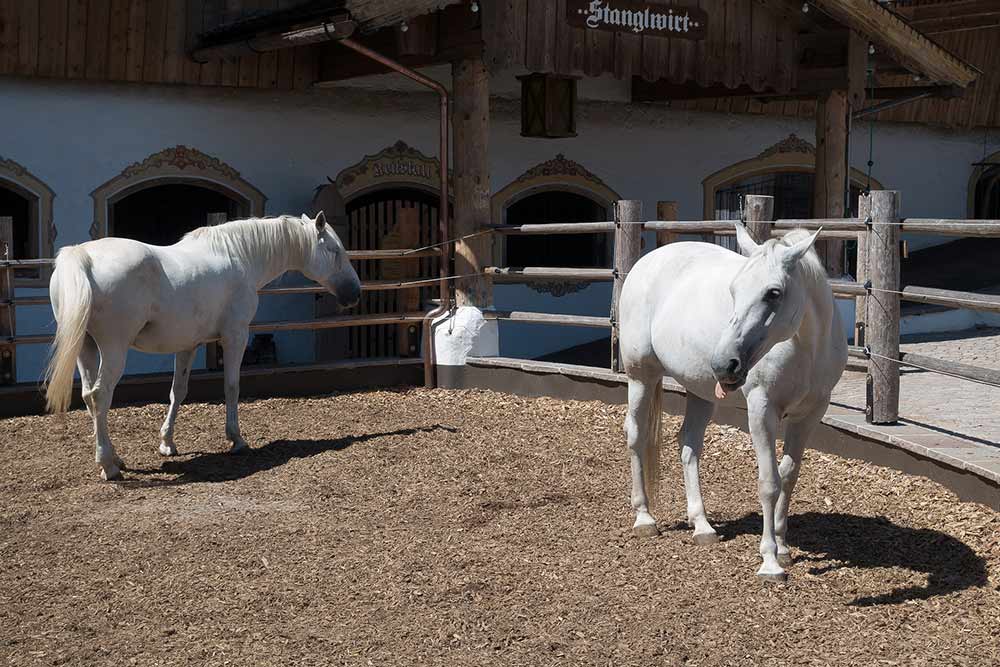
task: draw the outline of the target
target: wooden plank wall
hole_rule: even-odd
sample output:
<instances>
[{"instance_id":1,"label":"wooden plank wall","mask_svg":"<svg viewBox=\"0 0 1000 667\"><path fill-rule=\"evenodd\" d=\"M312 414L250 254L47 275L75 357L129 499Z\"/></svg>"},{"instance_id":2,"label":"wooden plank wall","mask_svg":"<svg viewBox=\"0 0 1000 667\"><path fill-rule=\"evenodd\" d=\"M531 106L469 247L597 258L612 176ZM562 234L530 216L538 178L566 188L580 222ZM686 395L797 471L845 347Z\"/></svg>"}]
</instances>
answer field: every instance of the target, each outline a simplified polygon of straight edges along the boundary
<instances>
[{"instance_id":1,"label":"wooden plank wall","mask_svg":"<svg viewBox=\"0 0 1000 667\"><path fill-rule=\"evenodd\" d=\"M254 12L274 10L295 4L302 0L37 0L0 0L0 74L76 79L233 86L282 90L303 89L314 83L318 74L319 50L314 46L202 64L192 61L187 54L203 30Z\"/></svg>"},{"instance_id":2,"label":"wooden plank wall","mask_svg":"<svg viewBox=\"0 0 1000 667\"><path fill-rule=\"evenodd\" d=\"M636 74L649 81L664 79L675 83L696 82L701 85L750 86L755 90L770 88L784 92L795 85L796 28L756 4L742 0L672 0L669 5L700 8L709 13L708 33L705 40L697 41L591 30L567 25L565 0L499 0L492 9L489 23L500 28L487 37L488 58L493 69L522 65L532 71L590 75L612 74L624 80Z\"/></svg>"},{"instance_id":3,"label":"wooden plank wall","mask_svg":"<svg viewBox=\"0 0 1000 667\"><path fill-rule=\"evenodd\" d=\"M976 83L963 97L952 100L925 100L900 106L877 115L877 120L884 121L918 123L951 128L1000 127L1000 31L1000 27L936 35L934 38L941 46L983 71ZM712 98L697 100L677 101L670 104L677 109L793 116L812 118L815 114L815 102L810 100L761 103L750 98ZM920 85L909 77L879 77L877 85Z\"/></svg>"}]
</instances>

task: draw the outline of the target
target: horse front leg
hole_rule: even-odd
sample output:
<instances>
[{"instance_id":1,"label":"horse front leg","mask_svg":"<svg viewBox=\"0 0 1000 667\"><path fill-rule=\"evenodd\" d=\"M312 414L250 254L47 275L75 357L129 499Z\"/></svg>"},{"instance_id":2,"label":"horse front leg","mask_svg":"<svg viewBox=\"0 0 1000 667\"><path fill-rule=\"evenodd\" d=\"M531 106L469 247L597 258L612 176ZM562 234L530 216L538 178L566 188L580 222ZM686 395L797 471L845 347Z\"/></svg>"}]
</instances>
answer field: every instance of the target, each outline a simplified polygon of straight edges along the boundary
<instances>
[{"instance_id":1,"label":"horse front leg","mask_svg":"<svg viewBox=\"0 0 1000 667\"><path fill-rule=\"evenodd\" d=\"M694 528L693 540L697 545L706 545L718 542L719 538L707 519L700 487L699 460L703 449L706 428L715 408L714 403L699 398L690 392L686 398L686 406L683 424L679 436L680 454L686 495L688 524Z\"/></svg>"},{"instance_id":2,"label":"horse front leg","mask_svg":"<svg viewBox=\"0 0 1000 667\"><path fill-rule=\"evenodd\" d=\"M632 533L639 537L654 537L660 534L650 510L659 476L659 446L658 437L662 388L659 380L628 378L628 408L625 423L625 429L630 458L632 484L631 503L636 515Z\"/></svg>"},{"instance_id":3,"label":"horse front leg","mask_svg":"<svg viewBox=\"0 0 1000 667\"><path fill-rule=\"evenodd\" d=\"M173 456L177 454L177 450L173 438L175 422L178 414L180 405L186 397L190 374L195 354L195 349L175 353L175 365L170 396L171 400L165 420L160 430L161 440L159 447L159 453L164 456Z\"/></svg>"},{"instance_id":4,"label":"horse front leg","mask_svg":"<svg viewBox=\"0 0 1000 667\"><path fill-rule=\"evenodd\" d=\"M248 327L244 326L239 332L235 332L222 336L225 389L226 411L226 437L233 444L229 452L233 454L243 453L250 448L241 435L238 418L239 381L241 365L249 334Z\"/></svg>"},{"instance_id":5,"label":"horse front leg","mask_svg":"<svg viewBox=\"0 0 1000 667\"><path fill-rule=\"evenodd\" d=\"M775 517L779 491L779 473L775 453L775 441L779 419L774 409L768 405L767 398L753 391L747 398L749 425L757 460L759 496L762 510L763 528L760 549L763 563L756 575L764 580L783 582L788 578L777 558L777 544L775 532Z\"/></svg>"},{"instance_id":6,"label":"horse front leg","mask_svg":"<svg viewBox=\"0 0 1000 667\"><path fill-rule=\"evenodd\" d=\"M775 510L775 532L778 562L785 568L793 564L786 538L788 514L791 496L799 476L804 448L810 437L825 411L825 406L805 418L787 423L779 471L781 487Z\"/></svg>"}]
</instances>

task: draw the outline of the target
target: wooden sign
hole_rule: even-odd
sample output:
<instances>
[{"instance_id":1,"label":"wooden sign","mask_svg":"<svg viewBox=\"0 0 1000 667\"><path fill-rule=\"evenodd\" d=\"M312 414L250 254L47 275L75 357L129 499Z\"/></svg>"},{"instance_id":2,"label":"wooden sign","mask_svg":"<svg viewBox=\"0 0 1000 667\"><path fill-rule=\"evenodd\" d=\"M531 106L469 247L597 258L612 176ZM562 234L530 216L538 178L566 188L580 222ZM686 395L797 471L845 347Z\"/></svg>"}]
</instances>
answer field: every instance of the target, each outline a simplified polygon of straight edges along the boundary
<instances>
[{"instance_id":1,"label":"wooden sign","mask_svg":"<svg viewBox=\"0 0 1000 667\"><path fill-rule=\"evenodd\" d=\"M438 159L427 156L402 141L397 141L394 145L383 150L377 154L367 156L360 162L340 172L335 181L339 193L345 200L368 190L387 185L415 186L431 191L438 191L440 182Z\"/></svg>"},{"instance_id":2,"label":"wooden sign","mask_svg":"<svg viewBox=\"0 0 1000 667\"><path fill-rule=\"evenodd\" d=\"M697 40L705 39L709 14L697 7L683 7L628 0L566 0L567 18L570 25L588 29L630 33L651 36Z\"/></svg>"}]
</instances>

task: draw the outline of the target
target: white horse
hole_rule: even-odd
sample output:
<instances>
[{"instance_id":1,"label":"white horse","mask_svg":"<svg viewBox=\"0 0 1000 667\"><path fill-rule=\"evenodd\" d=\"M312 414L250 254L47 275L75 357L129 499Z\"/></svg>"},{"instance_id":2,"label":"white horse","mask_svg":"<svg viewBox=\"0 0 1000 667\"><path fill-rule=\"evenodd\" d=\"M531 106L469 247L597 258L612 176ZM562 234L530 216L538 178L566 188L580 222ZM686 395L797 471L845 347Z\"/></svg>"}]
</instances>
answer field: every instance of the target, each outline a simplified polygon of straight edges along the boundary
<instances>
[{"instance_id":1,"label":"white horse","mask_svg":"<svg viewBox=\"0 0 1000 667\"><path fill-rule=\"evenodd\" d=\"M96 459L106 480L118 478L124 465L111 444L106 421L115 388L121 377L129 347L150 353L176 353L170 405L161 430L160 453L168 457L177 453L172 434L179 406L186 396L188 379L198 345L219 338L223 346L226 410L226 435L234 454L248 448L240 432L237 414L240 367L258 301L257 290L288 270L297 270L329 290L344 308L357 304L362 286L344 247L320 211L315 219L291 216L235 221L217 226L197 229L172 246L162 248L123 238L104 238L60 250L50 284L50 297L58 326L46 375L48 409L54 412L64 412L70 404L75 365L80 369L83 399L93 420L96 439Z\"/></svg>"},{"instance_id":2,"label":"white horse","mask_svg":"<svg viewBox=\"0 0 1000 667\"><path fill-rule=\"evenodd\" d=\"M696 544L714 543L719 539L706 517L699 484L698 464L706 427L717 403L737 404L745 398L751 435L756 453L763 524L760 552L764 561L757 574L764 579L784 581L791 560L786 535L789 500L798 476L804 445L828 407L831 393L847 365L847 344L826 273L812 248L816 235L795 229L782 239L756 244L741 224L737 223L737 241L746 257L712 244L681 242L658 249L639 259L624 283L619 307L621 356L628 376L628 413L625 425L631 463L632 484L631 503L637 514L633 530L640 537L659 534L650 509L659 473L659 438L663 377L668 374L687 390L685 417L679 437L689 524L693 526ZM779 468L775 453L775 440L782 422L785 427L783 455Z\"/></svg>"}]
</instances>

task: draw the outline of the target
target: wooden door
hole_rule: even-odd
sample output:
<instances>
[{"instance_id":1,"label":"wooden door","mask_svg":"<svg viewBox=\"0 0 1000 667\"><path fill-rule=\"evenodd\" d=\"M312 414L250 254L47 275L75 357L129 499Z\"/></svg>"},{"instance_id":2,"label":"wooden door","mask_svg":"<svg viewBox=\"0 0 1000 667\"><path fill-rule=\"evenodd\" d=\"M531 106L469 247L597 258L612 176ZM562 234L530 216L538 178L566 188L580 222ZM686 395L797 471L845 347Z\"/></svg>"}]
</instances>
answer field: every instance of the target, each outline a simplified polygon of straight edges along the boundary
<instances>
[{"instance_id":1,"label":"wooden door","mask_svg":"<svg viewBox=\"0 0 1000 667\"><path fill-rule=\"evenodd\" d=\"M397 188L380 190L347 203L347 230L343 241L349 250L366 250L414 248L430 245L438 241L438 197L417 189ZM348 328L345 333L338 335L338 329L316 332L317 362L348 358L414 357L420 354L421 327L413 323L406 325L384 325ZM437 277L439 264L436 258L377 260L355 262L361 282L382 280L405 281ZM436 286L399 290L364 291L359 306L350 312L358 314L374 314L420 311L428 299L437 297ZM334 297L324 295L317 298L316 317L330 316L340 313Z\"/></svg>"}]
</instances>

